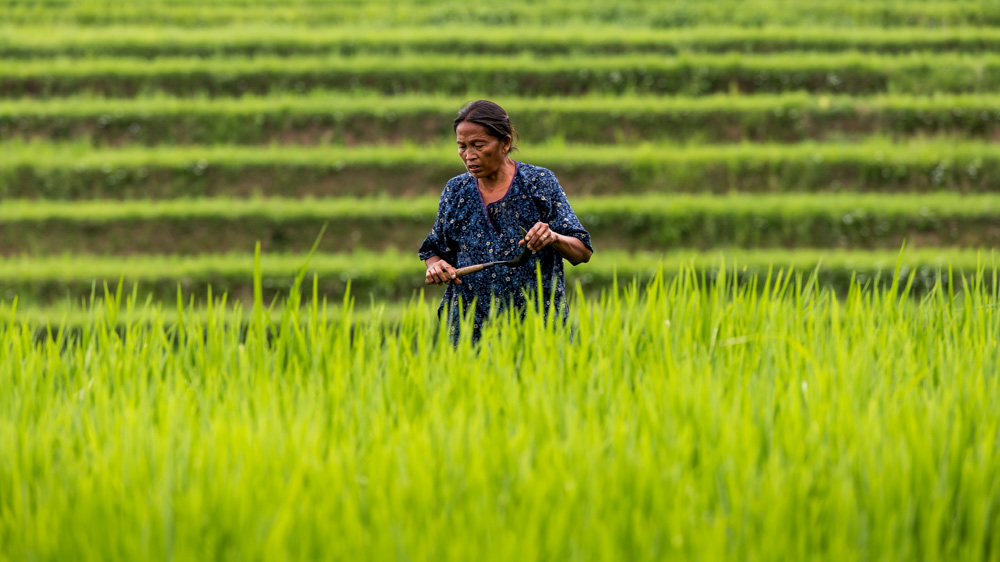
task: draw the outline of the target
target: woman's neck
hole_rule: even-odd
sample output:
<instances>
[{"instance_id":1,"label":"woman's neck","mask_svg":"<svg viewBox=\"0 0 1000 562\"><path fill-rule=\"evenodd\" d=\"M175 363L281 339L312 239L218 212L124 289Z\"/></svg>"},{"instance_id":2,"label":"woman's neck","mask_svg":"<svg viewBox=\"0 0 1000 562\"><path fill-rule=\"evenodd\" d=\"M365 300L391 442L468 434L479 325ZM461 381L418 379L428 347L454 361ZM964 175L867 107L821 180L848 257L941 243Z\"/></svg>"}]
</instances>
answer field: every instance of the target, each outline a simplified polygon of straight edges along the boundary
<instances>
[{"instance_id":1,"label":"woman's neck","mask_svg":"<svg viewBox=\"0 0 1000 562\"><path fill-rule=\"evenodd\" d=\"M498 191L505 191L511 183L516 167L513 161L508 158L498 169L496 173L478 179L478 187L484 193L495 193Z\"/></svg>"}]
</instances>

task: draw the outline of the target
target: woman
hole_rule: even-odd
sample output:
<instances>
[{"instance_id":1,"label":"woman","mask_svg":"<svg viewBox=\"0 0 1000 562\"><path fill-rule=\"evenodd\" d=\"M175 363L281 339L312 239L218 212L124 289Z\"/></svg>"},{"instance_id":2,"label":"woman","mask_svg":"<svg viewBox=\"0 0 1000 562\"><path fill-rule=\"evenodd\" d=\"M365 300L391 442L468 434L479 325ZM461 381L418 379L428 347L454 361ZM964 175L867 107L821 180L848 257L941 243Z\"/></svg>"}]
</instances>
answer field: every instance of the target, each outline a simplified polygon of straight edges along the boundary
<instances>
[{"instance_id":1,"label":"woman","mask_svg":"<svg viewBox=\"0 0 1000 562\"><path fill-rule=\"evenodd\" d=\"M588 261L593 252L589 235L577 218L555 176L549 170L512 160L509 155L517 135L505 111L492 101L480 100L468 104L460 110L453 123L459 155L468 172L448 181L442 193L435 222L419 250L419 258L425 261L427 283L448 284L441 306L449 305L449 326L457 337L460 301L466 307L475 300L473 339L478 339L481 328L488 319L491 303L498 312L510 305L523 309L525 302L523 292L537 294L536 268L540 267L544 306L566 312L563 307L565 286L562 262L564 258L574 265ZM517 268L498 266L459 278L455 274L456 268L487 262L514 259L525 244L533 253L527 264ZM521 227L528 231L522 239Z\"/></svg>"}]
</instances>

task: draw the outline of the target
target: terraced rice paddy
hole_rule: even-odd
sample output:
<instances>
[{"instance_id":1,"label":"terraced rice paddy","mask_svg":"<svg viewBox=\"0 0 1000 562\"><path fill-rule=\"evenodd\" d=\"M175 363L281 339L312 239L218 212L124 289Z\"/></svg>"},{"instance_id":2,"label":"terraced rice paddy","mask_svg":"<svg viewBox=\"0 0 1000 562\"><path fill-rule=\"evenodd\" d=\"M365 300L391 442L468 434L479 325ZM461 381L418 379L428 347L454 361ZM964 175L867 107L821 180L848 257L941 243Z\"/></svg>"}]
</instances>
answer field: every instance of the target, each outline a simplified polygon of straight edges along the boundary
<instances>
[{"instance_id":1,"label":"terraced rice paddy","mask_svg":"<svg viewBox=\"0 0 1000 562\"><path fill-rule=\"evenodd\" d=\"M503 12L449 4L318 2L158 2L56 1L40 4L4 0L0 23L0 128L5 155L0 161L0 255L80 260L122 257L248 255L257 239L268 254L302 254L323 222L334 222L320 252L343 264L351 251L411 253L444 182L463 170L451 147L450 118L465 101L488 96L507 108L524 137L518 158L553 169L595 233L597 251L630 271L628 252L659 252L669 261L676 252L759 248L783 257L778 267L796 263L795 252L827 249L894 252L902 246L948 256L957 248L989 252L998 236L995 203L1000 131L997 5L979 2L831 2L821 6L762 0L749 7L732 3L513 3ZM421 289L420 264L414 258L411 291ZM570 281L595 278L583 267L570 270ZM820 278L844 278L843 272L823 271ZM168 275L154 284L169 285L179 280ZM273 282L287 287L290 270Z\"/></svg>"},{"instance_id":2,"label":"terraced rice paddy","mask_svg":"<svg viewBox=\"0 0 1000 562\"><path fill-rule=\"evenodd\" d=\"M1000 2L960 0L694 1L511 1L501 6L452 2L212 0L0 0L0 559L662 559L999 560L1000 552L996 282L1000 211ZM536 318L487 334L481 347L447 344L431 311L442 289L425 287L416 249L431 223L444 182L462 172L449 123L463 102L489 98L506 108L522 136L517 159L553 169L594 241L594 259L566 272L575 296L570 336ZM306 280L303 301L284 304L300 272ZM324 224L327 232L310 259L306 257Z\"/></svg>"}]
</instances>

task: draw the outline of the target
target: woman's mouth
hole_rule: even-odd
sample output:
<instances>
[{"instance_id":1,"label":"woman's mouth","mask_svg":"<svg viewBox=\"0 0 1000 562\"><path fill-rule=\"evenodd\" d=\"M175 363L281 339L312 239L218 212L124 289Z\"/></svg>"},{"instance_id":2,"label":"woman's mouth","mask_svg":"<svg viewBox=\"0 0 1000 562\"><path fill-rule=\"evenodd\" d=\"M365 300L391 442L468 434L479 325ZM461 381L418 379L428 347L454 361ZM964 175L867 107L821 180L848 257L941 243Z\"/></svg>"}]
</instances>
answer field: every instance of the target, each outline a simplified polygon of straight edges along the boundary
<instances>
[{"instance_id":1,"label":"woman's mouth","mask_svg":"<svg viewBox=\"0 0 1000 562\"><path fill-rule=\"evenodd\" d=\"M467 170L471 173L477 172L480 170L480 166L476 165L467 165Z\"/></svg>"}]
</instances>

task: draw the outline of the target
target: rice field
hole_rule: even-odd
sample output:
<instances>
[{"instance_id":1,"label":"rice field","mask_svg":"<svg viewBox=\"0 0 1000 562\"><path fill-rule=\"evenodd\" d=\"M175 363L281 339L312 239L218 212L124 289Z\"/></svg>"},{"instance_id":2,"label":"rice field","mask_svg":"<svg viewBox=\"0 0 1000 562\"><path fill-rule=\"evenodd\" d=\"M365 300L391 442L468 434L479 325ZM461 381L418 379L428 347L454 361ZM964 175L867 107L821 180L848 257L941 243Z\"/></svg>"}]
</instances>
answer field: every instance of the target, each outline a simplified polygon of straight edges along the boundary
<instances>
[{"instance_id":1,"label":"rice field","mask_svg":"<svg viewBox=\"0 0 1000 562\"><path fill-rule=\"evenodd\" d=\"M277 308L267 308L259 283L253 305L233 310L217 299L200 308L144 304L120 293L93 300L80 324L70 329L65 320L40 332L10 309L0 322L0 553L4 559L140 559L731 560L996 560L1000 555L1000 358L995 266L980 270L957 295L939 283L919 299L898 278L882 291L855 284L839 296L812 277L774 272L737 283L724 265L709 284L691 268L643 284L616 285L595 299L578 294L567 327L528 309L526 320L499 317L475 347L466 338L453 346L429 305L414 299L387 318L384 305L356 307L348 296L341 303L301 302L297 285Z\"/></svg>"},{"instance_id":2,"label":"rice field","mask_svg":"<svg viewBox=\"0 0 1000 562\"><path fill-rule=\"evenodd\" d=\"M936 262L966 268L966 255L989 254L998 239L992 194L997 190L1000 11L992 3L957 1L838 0L821 4L772 0L696 2L509 2L503 13L463 3L230 0L201 4L189 1L0 0L0 256L46 262L65 256L89 272L87 261L121 257L109 277L90 278L97 287L133 276L130 263L158 257L206 262L224 254L247 263L256 241L279 260L304 253L324 223L329 228L316 263L388 262L412 250L444 181L461 171L448 125L457 108L470 99L492 98L508 109L522 136L518 158L553 170L594 234L601 266L570 268L569 278L592 292L611 277L596 269L632 271L653 252L675 272L679 256L708 252L736 257L755 250L748 263L788 268L845 250L859 252L855 262L871 264L864 252L896 253L901 246L955 258ZM82 277L44 279L43 287L73 285L68 291L23 290L19 280L0 287L1 302L9 306L17 292L24 307L60 309L80 303ZM419 262L408 285L396 274L356 286L357 297L406 299L422 290ZM213 279L192 280L164 269L146 293L161 298L167 285L204 289ZM213 283L246 298L247 277L237 283L220 271ZM843 269L821 269L821 282L842 291ZM342 297L345 279L357 277L346 264L340 272L322 271L341 280L332 298ZM275 287L288 287L296 269L271 275ZM926 266L924 254L903 259Z\"/></svg>"},{"instance_id":3,"label":"rice field","mask_svg":"<svg viewBox=\"0 0 1000 562\"><path fill-rule=\"evenodd\" d=\"M1000 561L1000 320L998 316L1000 221L1000 2L972 0L509 1L501 7L450 0L212 0L0 0L0 560L661 560ZM482 97L501 103L522 135L516 159L552 169L595 244L592 261L566 270L571 310L565 326L528 308L525 319L499 316L474 345L466 335L454 345L435 314L442 288L425 286L416 248L431 224L444 182L461 172L450 123L461 104Z\"/></svg>"}]
</instances>

